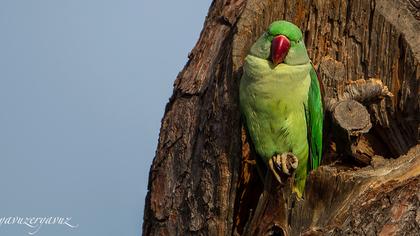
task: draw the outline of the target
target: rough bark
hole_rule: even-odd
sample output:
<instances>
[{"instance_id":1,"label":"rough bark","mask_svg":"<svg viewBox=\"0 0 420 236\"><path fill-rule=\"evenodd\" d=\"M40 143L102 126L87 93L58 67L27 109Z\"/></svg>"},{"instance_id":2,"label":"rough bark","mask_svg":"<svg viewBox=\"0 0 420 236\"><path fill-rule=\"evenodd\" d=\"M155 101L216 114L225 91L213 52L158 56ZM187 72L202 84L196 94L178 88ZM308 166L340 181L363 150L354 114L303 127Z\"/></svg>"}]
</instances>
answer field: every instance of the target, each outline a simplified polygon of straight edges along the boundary
<instances>
[{"instance_id":1,"label":"rough bark","mask_svg":"<svg viewBox=\"0 0 420 236\"><path fill-rule=\"evenodd\" d=\"M143 235L297 235L301 234L314 235L420 235L420 214L419 210L420 146L414 147L419 141L419 79L420 75L419 2L412 0L341 0L337 1L329 0L262 0L213 0L202 33L185 67L175 81L173 94L165 110L156 153L150 172L143 227ZM310 173L303 200L298 200L291 194L289 185L279 186L259 162L242 122L238 104L238 93L243 61L250 47L271 22L277 19L286 19L296 24L303 30L309 54L324 85L324 101L326 105L325 136L324 141L326 149L322 167Z\"/></svg>"}]
</instances>

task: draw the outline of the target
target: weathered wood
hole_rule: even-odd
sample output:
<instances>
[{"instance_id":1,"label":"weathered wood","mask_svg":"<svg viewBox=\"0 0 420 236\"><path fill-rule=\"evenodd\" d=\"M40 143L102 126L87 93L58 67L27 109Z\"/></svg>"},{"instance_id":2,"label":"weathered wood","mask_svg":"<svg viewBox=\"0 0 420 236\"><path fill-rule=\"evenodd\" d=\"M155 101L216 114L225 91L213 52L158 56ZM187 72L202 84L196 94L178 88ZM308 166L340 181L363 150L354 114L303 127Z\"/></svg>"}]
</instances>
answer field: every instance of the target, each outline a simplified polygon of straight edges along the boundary
<instances>
[{"instance_id":1,"label":"weathered wood","mask_svg":"<svg viewBox=\"0 0 420 236\"><path fill-rule=\"evenodd\" d=\"M360 162L364 164L369 164L371 157L375 154L365 150L373 149L365 142L360 142L364 134L368 133L372 126L370 119L370 116L366 108L361 104L353 100L344 100L346 101L341 101L336 104L332 113L332 120L334 124L333 129L333 140L336 144L337 149L336 151L353 157Z\"/></svg>"},{"instance_id":2,"label":"weathered wood","mask_svg":"<svg viewBox=\"0 0 420 236\"><path fill-rule=\"evenodd\" d=\"M364 105L368 106L379 103L385 98L392 98L393 96L381 80L372 78L367 80L362 79L351 81L344 81L343 78L345 69L343 64L328 56L322 58L319 67L320 78L325 84L325 107L327 114L331 114L331 120L334 124L333 133L332 137L338 152L351 156L360 164L364 165L368 165L375 154L374 149L383 149L383 147L377 148L378 142L371 142L372 136L368 139L365 134L372 128L371 117Z\"/></svg>"},{"instance_id":3,"label":"weathered wood","mask_svg":"<svg viewBox=\"0 0 420 236\"><path fill-rule=\"evenodd\" d=\"M338 166L322 166L317 172L312 172L308 179L309 183L305 191L305 195L303 201L291 195L290 185L283 189L269 179L265 181L266 188L261 195L256 212L250 224L245 230L244 235L367 235L417 235L420 231L420 224L416 218L420 204L418 193L420 185L420 144L407 154L395 160L385 160L381 167L377 168L368 167L360 169L351 169ZM274 230L282 234L272 234ZM388 167L392 165L392 170Z\"/></svg>"},{"instance_id":4,"label":"weathered wood","mask_svg":"<svg viewBox=\"0 0 420 236\"><path fill-rule=\"evenodd\" d=\"M235 23L245 1L214 1L211 6L203 30L195 47L190 54L188 62L178 76L174 85L174 92L166 108L161 127L156 155L150 171L148 191L146 202L143 227L143 235L187 235L191 234L230 235L232 229L235 199L241 159L241 124L238 103L238 82L232 79L231 52L231 46Z\"/></svg>"},{"instance_id":5,"label":"weathered wood","mask_svg":"<svg viewBox=\"0 0 420 236\"><path fill-rule=\"evenodd\" d=\"M372 126L369 114L365 107L361 104L353 100L348 100L339 102L338 103L333 111L332 118L333 116L333 122L337 124L348 133L348 135L354 136L358 136L360 134L367 133Z\"/></svg>"},{"instance_id":6,"label":"weathered wood","mask_svg":"<svg viewBox=\"0 0 420 236\"><path fill-rule=\"evenodd\" d=\"M143 227L143 235L225 235L286 234L333 235L420 234L418 215L419 204L418 193L420 171L419 147L414 148L406 155L407 151L419 142L419 110L420 46L418 34L420 25L417 19L419 7L414 0L237 0L213 0L202 33L184 68L175 81L173 94L165 110L156 155L150 172ZM332 115L340 104L357 102L367 109L372 128L366 133L359 132L342 148L337 140L343 136L332 136L345 123L354 124L344 119L340 123L330 115L326 116L324 165L309 175L303 200L297 200L290 193L289 185L279 186L271 177L255 152L241 120L238 102L238 90L243 61L251 45L274 19L287 19L302 28L309 54L324 85L326 106ZM340 115L345 118L345 108Z\"/></svg>"}]
</instances>

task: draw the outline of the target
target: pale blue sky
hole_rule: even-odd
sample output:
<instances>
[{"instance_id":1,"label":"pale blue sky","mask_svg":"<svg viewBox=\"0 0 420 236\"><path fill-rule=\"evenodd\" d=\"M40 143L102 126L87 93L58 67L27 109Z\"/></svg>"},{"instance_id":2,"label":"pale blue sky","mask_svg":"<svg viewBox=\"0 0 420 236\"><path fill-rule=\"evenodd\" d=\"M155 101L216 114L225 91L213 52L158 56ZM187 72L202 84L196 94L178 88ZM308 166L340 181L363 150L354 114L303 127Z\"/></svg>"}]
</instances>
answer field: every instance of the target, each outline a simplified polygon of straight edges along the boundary
<instances>
[{"instance_id":1,"label":"pale blue sky","mask_svg":"<svg viewBox=\"0 0 420 236\"><path fill-rule=\"evenodd\" d=\"M149 168L156 148L159 129L165 106L172 92L173 81L187 60L187 56L197 40L211 1L193 1L77 0L0 0L0 217L18 216L23 217L68 216L80 227L72 230L64 225L45 225L34 235L47 236L54 235L91 236L140 235ZM15 225L0 225L0 236L28 235L29 226Z\"/></svg>"}]
</instances>

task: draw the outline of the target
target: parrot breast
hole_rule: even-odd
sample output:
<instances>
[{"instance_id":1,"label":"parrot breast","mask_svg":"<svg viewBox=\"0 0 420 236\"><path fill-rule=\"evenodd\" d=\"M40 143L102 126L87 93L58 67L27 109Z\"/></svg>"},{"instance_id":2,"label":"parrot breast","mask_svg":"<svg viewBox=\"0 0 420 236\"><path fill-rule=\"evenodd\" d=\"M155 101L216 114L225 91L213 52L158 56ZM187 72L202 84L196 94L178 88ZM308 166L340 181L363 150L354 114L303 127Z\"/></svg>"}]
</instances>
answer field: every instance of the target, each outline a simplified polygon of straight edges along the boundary
<instances>
[{"instance_id":1,"label":"parrot breast","mask_svg":"<svg viewBox=\"0 0 420 236\"><path fill-rule=\"evenodd\" d=\"M244 71L240 87L240 98L241 108L246 120L246 123L257 153L267 162L273 155L288 152L294 153L299 158L299 166L307 164L308 154L307 130L304 105L307 103L310 80L309 72L311 68L311 63L292 66L284 64L280 64L274 67L271 62L248 54L245 60Z\"/></svg>"}]
</instances>

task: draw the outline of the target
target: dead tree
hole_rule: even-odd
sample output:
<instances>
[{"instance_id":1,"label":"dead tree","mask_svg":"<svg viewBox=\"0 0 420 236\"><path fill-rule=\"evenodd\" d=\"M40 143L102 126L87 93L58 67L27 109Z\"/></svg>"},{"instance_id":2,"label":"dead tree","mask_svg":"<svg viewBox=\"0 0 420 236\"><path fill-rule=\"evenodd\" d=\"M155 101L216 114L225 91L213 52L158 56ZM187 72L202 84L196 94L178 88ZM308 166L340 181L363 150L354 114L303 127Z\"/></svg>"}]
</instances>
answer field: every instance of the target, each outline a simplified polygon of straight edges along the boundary
<instances>
[{"instance_id":1,"label":"dead tree","mask_svg":"<svg viewBox=\"0 0 420 236\"><path fill-rule=\"evenodd\" d=\"M185 66L176 79L173 94L166 108L161 127L158 146L150 173L143 227L143 235L420 235L420 208L419 203L420 175L419 114L420 42L420 2L414 0L213 0L201 35ZM267 173L264 179L260 178L256 170L258 159L244 127L238 104L238 93L243 61L250 47L271 22L280 19L291 21L302 29L309 54L324 85L324 101L326 109L324 139L325 150L322 166L309 174L303 200L298 200L290 191L290 185L280 186Z\"/></svg>"}]
</instances>

